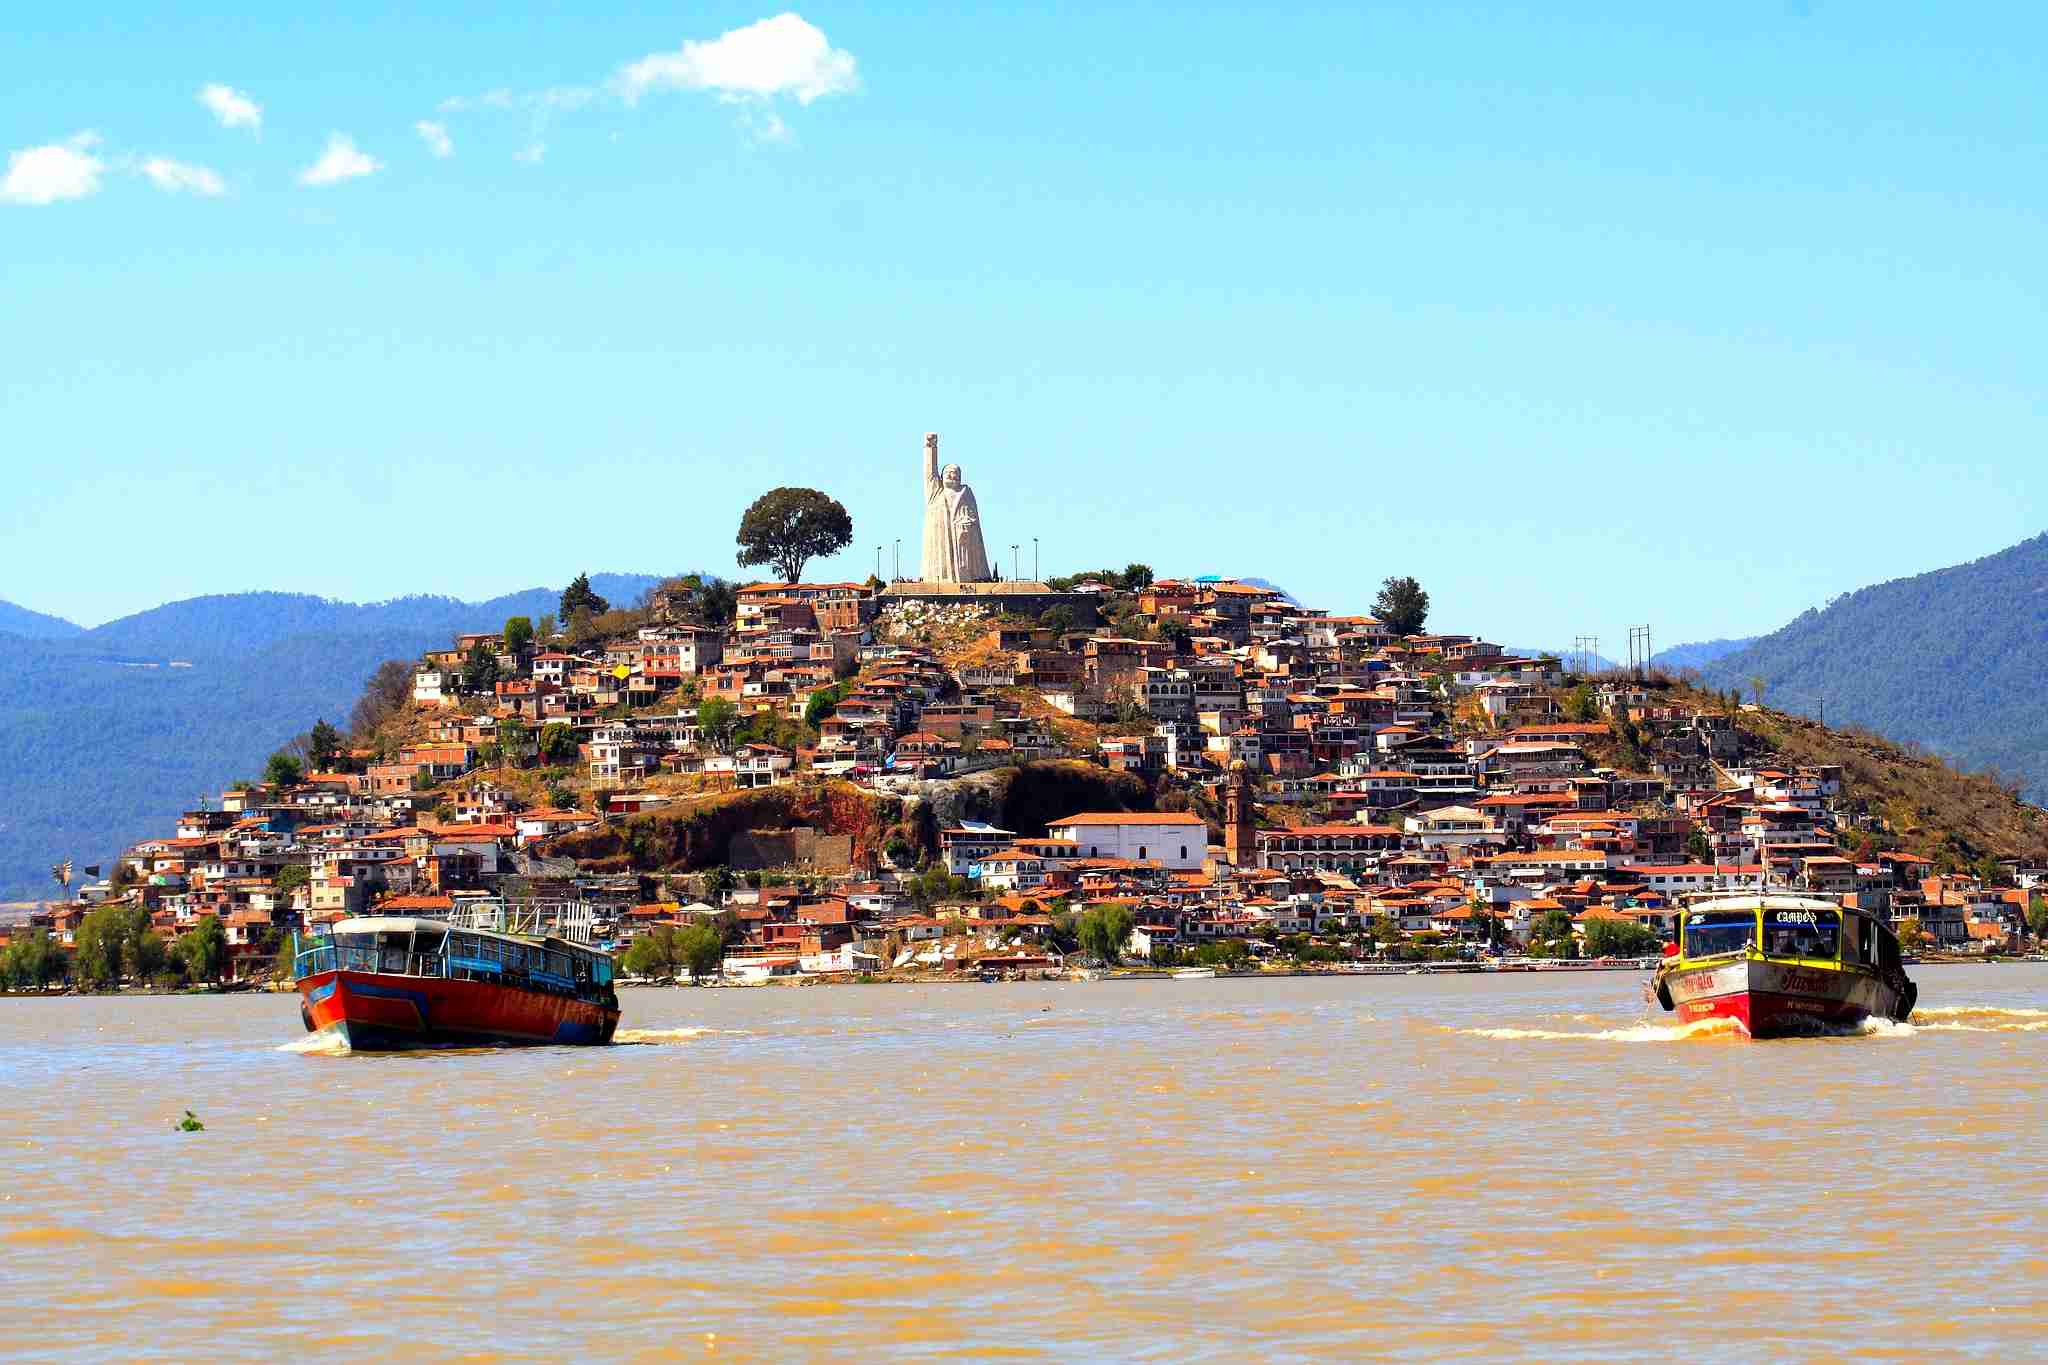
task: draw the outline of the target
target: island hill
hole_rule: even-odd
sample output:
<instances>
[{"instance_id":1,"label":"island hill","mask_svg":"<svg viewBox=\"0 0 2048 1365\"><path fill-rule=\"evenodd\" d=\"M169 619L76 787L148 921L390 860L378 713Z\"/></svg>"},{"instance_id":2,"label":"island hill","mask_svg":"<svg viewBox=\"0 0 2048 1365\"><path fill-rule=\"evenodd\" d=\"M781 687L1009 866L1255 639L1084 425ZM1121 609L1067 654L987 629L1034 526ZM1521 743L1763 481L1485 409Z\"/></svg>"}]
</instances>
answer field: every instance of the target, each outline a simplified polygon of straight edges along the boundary
<instances>
[{"instance_id":1,"label":"island hill","mask_svg":"<svg viewBox=\"0 0 2048 1365\"><path fill-rule=\"evenodd\" d=\"M578 579L553 618L517 619L376 675L346 735L323 721L250 780L126 852L108 879L34 916L0 955L11 984L267 974L282 935L364 912L438 914L473 896L588 902L639 975L722 972L733 980L891 973L1064 971L1086 962L1272 964L1512 953L1565 956L1655 952L1682 894L1772 881L1881 910L1923 951L2013 952L2042 929L2048 817L2007 790L1866 734L1834 731L1664 674L1575 676L1554 657L1520 657L1478 637L1426 631L1427 597L1412 580L1388 580L1370 614L1333 615L1246 580L1161 580L1138 565L1035 584L727 583L699 574L664 582L631 608L614 608Z\"/></svg>"}]
</instances>

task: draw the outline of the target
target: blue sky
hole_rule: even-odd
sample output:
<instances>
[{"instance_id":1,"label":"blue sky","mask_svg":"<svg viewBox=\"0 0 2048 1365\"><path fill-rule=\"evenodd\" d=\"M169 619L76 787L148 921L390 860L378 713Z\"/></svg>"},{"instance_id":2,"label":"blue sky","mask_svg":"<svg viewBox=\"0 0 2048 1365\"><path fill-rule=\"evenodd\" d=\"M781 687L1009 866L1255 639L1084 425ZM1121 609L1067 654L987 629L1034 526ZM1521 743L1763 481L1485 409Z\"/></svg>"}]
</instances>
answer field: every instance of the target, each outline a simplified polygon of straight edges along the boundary
<instances>
[{"instance_id":1,"label":"blue sky","mask_svg":"<svg viewBox=\"0 0 2048 1365\"><path fill-rule=\"evenodd\" d=\"M1163 571L1260 574L1328 607L1362 609L1384 575L1411 572L1434 594L1434 624L1535 645L1652 622L1658 643L1767 630L1844 589L1986 554L2038 531L2048 488L2039 340L2044 311L2048 10L1736 0L1679 16L1644 5L978 8L807 4L787 21L770 7L367 6L323 17L266 6L42 6L10 19L0 99L0 403L0 597L91 623L182 595L270 586L362 600L428 590L476 597L590 570L735 569L731 534L748 499L782 482L825 487L854 513L856 547L816 572L855 576L899 536L914 559L921 433L936 429L977 490L993 554L1040 537L1046 573L1140 558Z\"/></svg>"}]
</instances>

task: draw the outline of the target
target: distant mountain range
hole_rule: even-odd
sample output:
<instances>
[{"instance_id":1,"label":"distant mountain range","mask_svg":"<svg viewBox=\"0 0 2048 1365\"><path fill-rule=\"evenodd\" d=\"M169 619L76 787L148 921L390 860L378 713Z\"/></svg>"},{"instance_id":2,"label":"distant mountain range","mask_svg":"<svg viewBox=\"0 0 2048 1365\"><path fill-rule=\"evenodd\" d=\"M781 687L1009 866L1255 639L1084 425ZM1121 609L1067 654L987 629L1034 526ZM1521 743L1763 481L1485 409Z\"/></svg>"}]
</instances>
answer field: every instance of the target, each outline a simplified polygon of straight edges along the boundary
<instances>
[{"instance_id":1,"label":"distant mountain range","mask_svg":"<svg viewBox=\"0 0 2048 1365\"><path fill-rule=\"evenodd\" d=\"M66 638L83 634L85 629L68 620L34 611L0 599L0 633L10 634L26 638Z\"/></svg>"},{"instance_id":2,"label":"distant mountain range","mask_svg":"<svg viewBox=\"0 0 2048 1365\"><path fill-rule=\"evenodd\" d=\"M51 894L48 867L61 858L104 866L128 843L167 830L176 813L226 784L257 773L268 754L319 719L344 723L370 673L385 659L413 659L464 631L496 629L511 615L541 616L558 610L559 589L533 588L481 602L422 596L366 605L265 591L178 601L88 630L17 608L28 621L54 622L70 632L30 638L17 627L0 629L0 901ZM592 577L592 588L617 605L630 605L661 579L653 575L603 574Z\"/></svg>"},{"instance_id":3,"label":"distant mountain range","mask_svg":"<svg viewBox=\"0 0 2048 1365\"><path fill-rule=\"evenodd\" d=\"M1803 614L1785 627L1707 665L1708 682L1749 692L1752 678L1762 678L1768 706L1815 716L1824 707L1828 724L1859 723L1894 739L1920 742L1963 768L1992 766L2023 781L2032 800L2048 799L2048 712L2041 704L2043 679L2048 676L2048 533L1980 560L1861 589Z\"/></svg>"},{"instance_id":4,"label":"distant mountain range","mask_svg":"<svg viewBox=\"0 0 2048 1365\"><path fill-rule=\"evenodd\" d=\"M1748 645L1755 637L1740 639L1721 639L1677 645L1655 653L1650 660L1651 665L1673 671L1698 668ZM1524 646L1505 646L1508 652L1522 656L1555 657L1572 667L1579 664L1579 655L1575 650ZM1623 663L1596 652L1586 662L1587 671L1596 673L1624 668Z\"/></svg>"}]
</instances>

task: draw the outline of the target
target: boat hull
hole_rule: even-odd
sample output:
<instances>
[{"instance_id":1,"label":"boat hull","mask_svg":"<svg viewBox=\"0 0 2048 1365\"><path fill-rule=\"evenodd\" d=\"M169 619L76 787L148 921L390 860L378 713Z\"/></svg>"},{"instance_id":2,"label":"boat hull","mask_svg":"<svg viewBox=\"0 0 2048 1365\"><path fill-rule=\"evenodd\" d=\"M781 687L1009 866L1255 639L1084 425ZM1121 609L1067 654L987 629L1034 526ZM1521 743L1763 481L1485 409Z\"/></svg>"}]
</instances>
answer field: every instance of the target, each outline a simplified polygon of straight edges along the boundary
<instances>
[{"instance_id":1,"label":"boat hull","mask_svg":"<svg viewBox=\"0 0 2048 1365\"><path fill-rule=\"evenodd\" d=\"M332 1036L353 1051L396 1051L443 1047L597 1045L611 1042L620 1017L617 1010L571 996L531 991L490 981L392 975L332 969L300 980L302 1015L309 1032Z\"/></svg>"},{"instance_id":2,"label":"boat hull","mask_svg":"<svg viewBox=\"0 0 2048 1365\"><path fill-rule=\"evenodd\" d=\"M1870 1018L1904 1019L1912 1005L1897 986L1874 972L1850 967L1818 967L1763 958L1751 958L1665 970L1658 979L1658 992L1687 1023L1731 1018L1751 1037L1761 1039L1843 1031L1860 1025Z\"/></svg>"}]
</instances>

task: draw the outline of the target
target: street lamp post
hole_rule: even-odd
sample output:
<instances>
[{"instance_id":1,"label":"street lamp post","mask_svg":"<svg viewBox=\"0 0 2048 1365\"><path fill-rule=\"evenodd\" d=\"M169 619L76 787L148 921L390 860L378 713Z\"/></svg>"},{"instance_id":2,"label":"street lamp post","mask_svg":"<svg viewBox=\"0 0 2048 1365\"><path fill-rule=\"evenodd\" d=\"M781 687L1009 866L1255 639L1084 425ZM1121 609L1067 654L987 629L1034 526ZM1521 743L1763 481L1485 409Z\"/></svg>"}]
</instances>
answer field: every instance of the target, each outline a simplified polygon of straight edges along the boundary
<instances>
[{"instance_id":1,"label":"street lamp post","mask_svg":"<svg viewBox=\"0 0 2048 1365\"><path fill-rule=\"evenodd\" d=\"M1039 543L1039 537L1032 537L1034 549L1034 581L1042 581L1040 566Z\"/></svg>"},{"instance_id":2,"label":"street lamp post","mask_svg":"<svg viewBox=\"0 0 2048 1365\"><path fill-rule=\"evenodd\" d=\"M1012 546L1013 556L1013 571L1012 578L1014 582L1018 578L1019 558L1019 545L1014 542Z\"/></svg>"}]
</instances>

